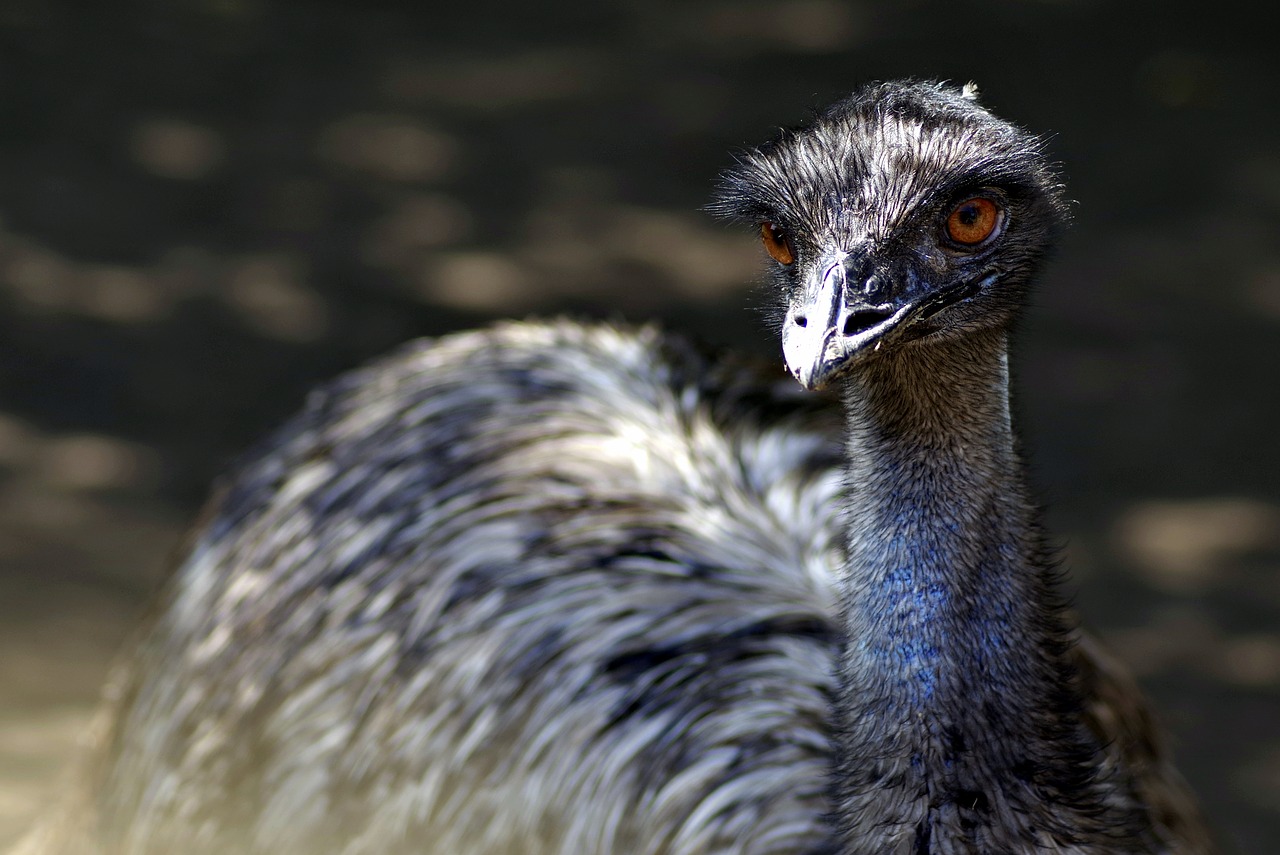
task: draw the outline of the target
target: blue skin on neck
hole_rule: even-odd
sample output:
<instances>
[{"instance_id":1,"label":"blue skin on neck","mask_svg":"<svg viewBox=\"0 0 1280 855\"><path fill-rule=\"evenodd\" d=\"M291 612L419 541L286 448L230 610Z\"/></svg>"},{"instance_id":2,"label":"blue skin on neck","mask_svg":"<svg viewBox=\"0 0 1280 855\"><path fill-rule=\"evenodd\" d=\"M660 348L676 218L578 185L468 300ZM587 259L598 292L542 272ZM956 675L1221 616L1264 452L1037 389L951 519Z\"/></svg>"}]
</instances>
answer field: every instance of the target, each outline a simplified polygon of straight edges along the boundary
<instances>
[{"instance_id":1,"label":"blue skin on neck","mask_svg":"<svg viewBox=\"0 0 1280 855\"><path fill-rule=\"evenodd\" d=\"M937 618L949 610L951 595L945 586L933 582L917 583L916 567L899 566L887 573L883 581L882 591L887 601L899 603L899 614L907 625L933 628L934 632L902 633L902 638L891 652L882 648L873 654L884 661L896 657L898 667L910 678L907 685L914 685L915 691L908 694L915 709L933 699L937 687L939 662L939 642L945 645L948 640L948 626Z\"/></svg>"},{"instance_id":2,"label":"blue skin on neck","mask_svg":"<svg viewBox=\"0 0 1280 855\"><path fill-rule=\"evenodd\" d=\"M988 685L1001 680L996 667L1008 652L1011 623L1008 604L991 591L958 592L948 578L950 564L937 546L909 542L905 535L897 534L889 541L886 551L897 562L878 578L867 603L869 612L884 616L878 623L882 632L871 638L868 652L876 661L882 674L902 684L909 707L919 710L934 701L945 669L964 670L965 674L954 674L948 684L981 678Z\"/></svg>"}]
</instances>

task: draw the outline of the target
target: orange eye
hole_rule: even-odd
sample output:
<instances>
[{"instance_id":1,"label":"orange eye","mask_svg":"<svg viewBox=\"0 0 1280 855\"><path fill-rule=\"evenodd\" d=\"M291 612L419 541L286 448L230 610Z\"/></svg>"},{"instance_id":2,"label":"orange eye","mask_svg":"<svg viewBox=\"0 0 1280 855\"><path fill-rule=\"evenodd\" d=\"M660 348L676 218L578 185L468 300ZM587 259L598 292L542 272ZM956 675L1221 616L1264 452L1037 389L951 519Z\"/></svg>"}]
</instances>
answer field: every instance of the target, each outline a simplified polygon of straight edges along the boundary
<instances>
[{"instance_id":1,"label":"orange eye","mask_svg":"<svg viewBox=\"0 0 1280 855\"><path fill-rule=\"evenodd\" d=\"M946 230L948 237L956 243L968 246L974 246L988 239L998 229L1003 217L1003 211L993 200L983 197L974 197L961 202L952 211L946 220Z\"/></svg>"},{"instance_id":2,"label":"orange eye","mask_svg":"<svg viewBox=\"0 0 1280 855\"><path fill-rule=\"evenodd\" d=\"M792 242L785 232L775 224L767 222L761 225L761 233L763 244L772 258L784 265L791 265L795 260L795 252Z\"/></svg>"}]
</instances>

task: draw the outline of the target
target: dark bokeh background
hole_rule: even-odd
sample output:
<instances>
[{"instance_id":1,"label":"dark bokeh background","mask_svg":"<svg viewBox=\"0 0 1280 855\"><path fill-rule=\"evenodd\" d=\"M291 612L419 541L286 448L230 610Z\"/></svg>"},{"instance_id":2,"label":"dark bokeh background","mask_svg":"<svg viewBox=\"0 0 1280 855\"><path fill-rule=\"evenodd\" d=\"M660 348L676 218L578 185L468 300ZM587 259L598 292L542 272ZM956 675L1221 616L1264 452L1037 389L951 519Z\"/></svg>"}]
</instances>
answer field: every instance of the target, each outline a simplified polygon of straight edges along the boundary
<instances>
[{"instance_id":1,"label":"dark bokeh background","mask_svg":"<svg viewBox=\"0 0 1280 855\"><path fill-rule=\"evenodd\" d=\"M87 719L106 666L164 572L167 554L228 457L298 405L309 384L406 340L508 316L565 312L661 321L714 342L774 353L748 304L760 253L751 236L724 229L697 212L730 148L754 142L866 79L907 75L978 81L998 113L1051 136L1078 205L1077 220L1019 338L1019 410L1053 529L1062 536L1083 612L1142 677L1174 734L1182 764L1226 840L1243 852L1280 852L1280 447L1273 430L1280 408L1280 68L1274 31L1248 8L1221 3L983 2L543 0L520 5L189 0L111 2L0 1L0 822L2 846L49 795Z\"/></svg>"}]
</instances>

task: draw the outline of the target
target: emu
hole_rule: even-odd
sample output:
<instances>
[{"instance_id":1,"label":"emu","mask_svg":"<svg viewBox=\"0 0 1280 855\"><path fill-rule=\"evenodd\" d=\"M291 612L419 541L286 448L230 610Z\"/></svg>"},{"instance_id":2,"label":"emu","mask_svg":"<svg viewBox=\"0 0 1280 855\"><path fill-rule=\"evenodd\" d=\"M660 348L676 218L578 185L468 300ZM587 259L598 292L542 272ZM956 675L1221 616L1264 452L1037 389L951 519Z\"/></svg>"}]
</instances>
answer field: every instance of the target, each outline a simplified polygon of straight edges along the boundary
<instances>
[{"instance_id":1,"label":"emu","mask_svg":"<svg viewBox=\"0 0 1280 855\"><path fill-rule=\"evenodd\" d=\"M714 211L759 229L768 255L772 315L790 374L817 396L654 330L563 322L513 323L415 344L323 387L218 488L136 652L112 679L94 749L62 806L26 842L29 853L157 853L473 853L534 855L764 853L1209 853L1213 846L1132 682L1069 618L1022 471L1008 406L1007 336L1065 213L1059 183L1035 138L984 110L971 90L911 81L870 85L738 160L722 179Z\"/></svg>"}]
</instances>

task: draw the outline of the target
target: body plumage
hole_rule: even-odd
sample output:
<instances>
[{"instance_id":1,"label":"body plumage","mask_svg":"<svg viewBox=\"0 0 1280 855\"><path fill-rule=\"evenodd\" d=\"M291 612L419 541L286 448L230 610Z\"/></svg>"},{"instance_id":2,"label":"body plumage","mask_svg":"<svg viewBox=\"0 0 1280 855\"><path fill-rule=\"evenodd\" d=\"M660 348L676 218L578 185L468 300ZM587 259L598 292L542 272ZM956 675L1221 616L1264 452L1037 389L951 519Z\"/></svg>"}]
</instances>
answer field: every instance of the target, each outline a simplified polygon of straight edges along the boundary
<instances>
[{"instance_id":1,"label":"body plumage","mask_svg":"<svg viewBox=\"0 0 1280 855\"><path fill-rule=\"evenodd\" d=\"M822 839L835 635L832 570L838 550L836 414L793 388L759 386L736 371L715 368L686 344L657 334L559 323L509 326L417 345L314 393L305 411L246 461L221 491L158 611L158 623L115 687L117 709L86 808L101 819L93 832L108 852L698 852L789 852Z\"/></svg>"}]
</instances>

